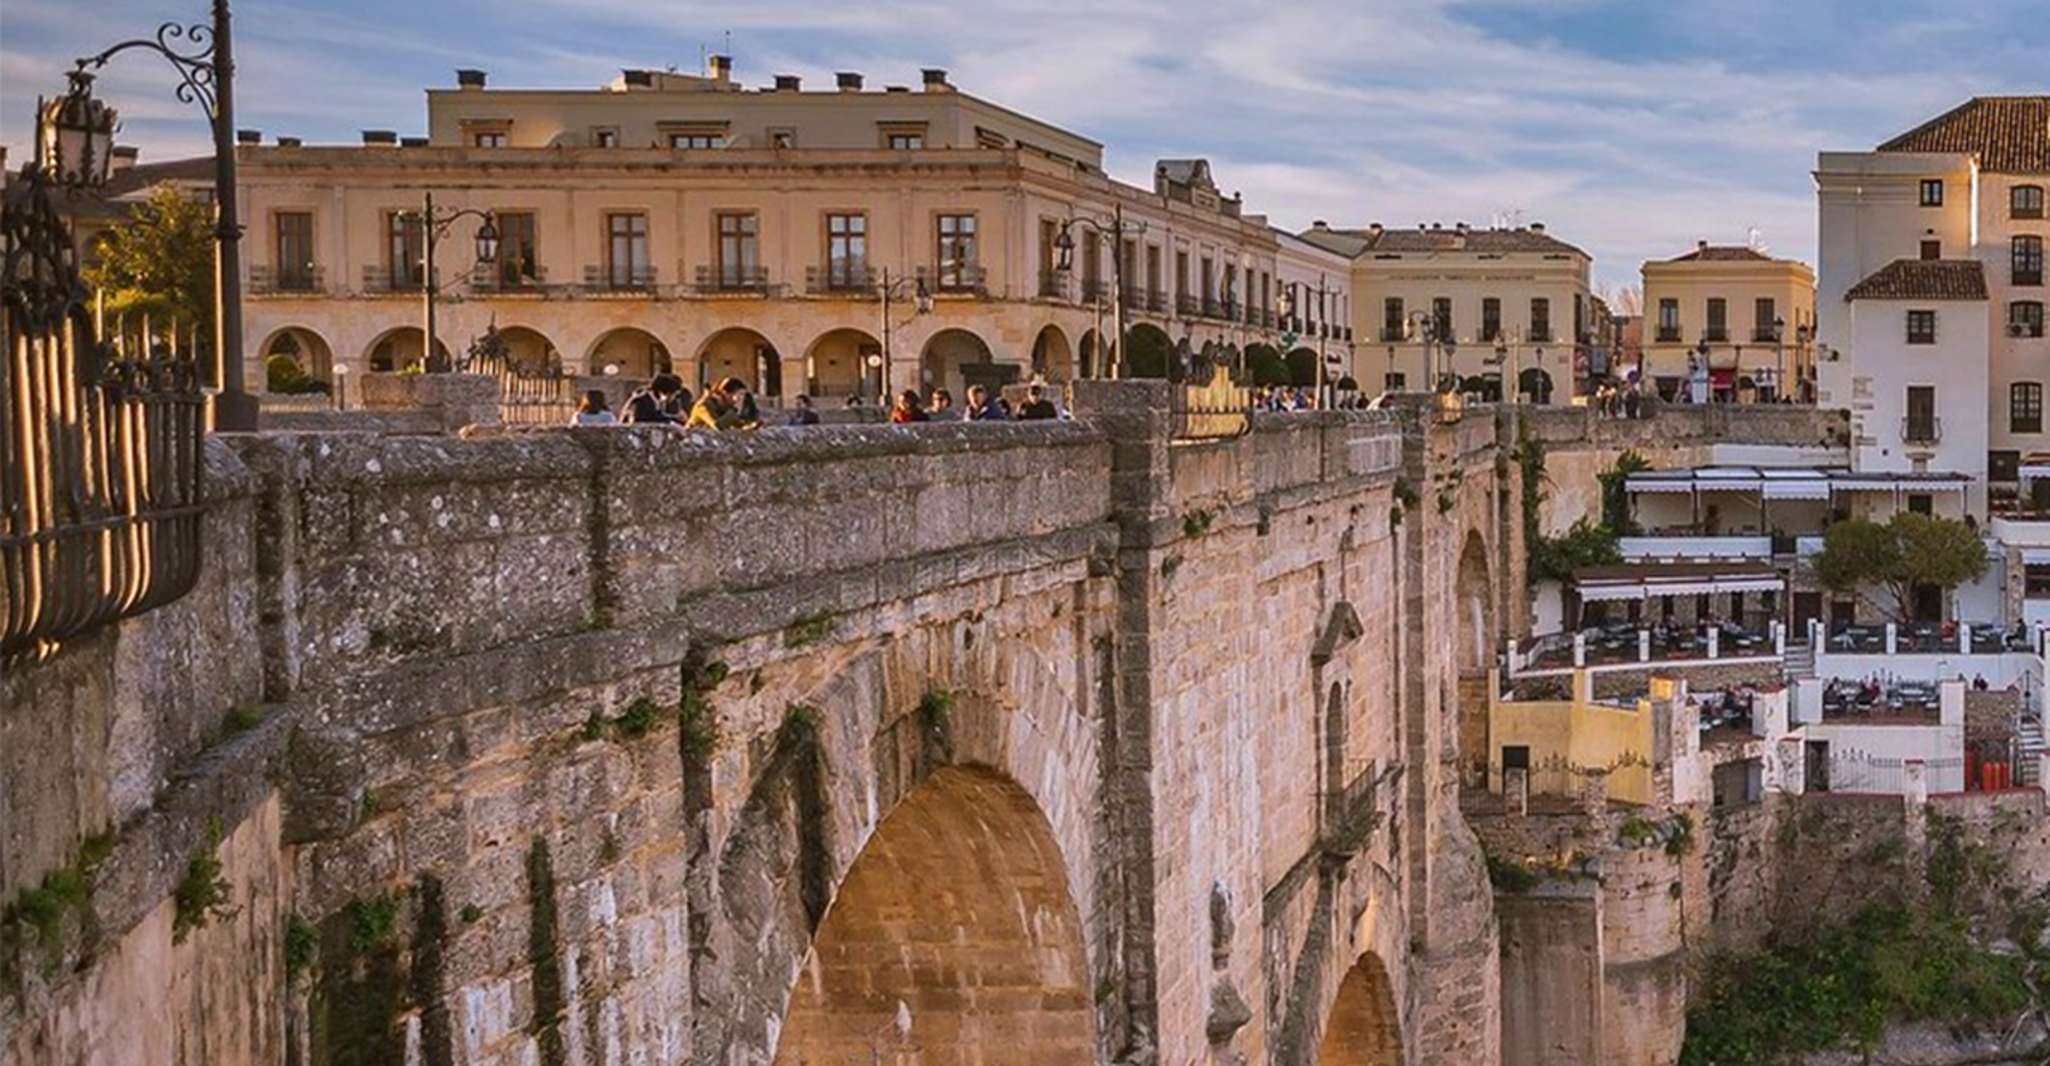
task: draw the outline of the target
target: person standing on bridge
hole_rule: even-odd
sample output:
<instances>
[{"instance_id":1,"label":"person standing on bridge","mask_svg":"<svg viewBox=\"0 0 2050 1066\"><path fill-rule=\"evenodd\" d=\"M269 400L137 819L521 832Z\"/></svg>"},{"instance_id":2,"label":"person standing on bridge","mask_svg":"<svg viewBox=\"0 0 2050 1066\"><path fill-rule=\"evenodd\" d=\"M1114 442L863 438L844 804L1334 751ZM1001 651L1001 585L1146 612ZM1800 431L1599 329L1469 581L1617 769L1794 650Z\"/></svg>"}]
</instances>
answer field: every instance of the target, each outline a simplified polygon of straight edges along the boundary
<instances>
[{"instance_id":1,"label":"person standing on bridge","mask_svg":"<svg viewBox=\"0 0 2050 1066\"><path fill-rule=\"evenodd\" d=\"M890 412L889 421L894 424L904 424L929 421L929 416L922 405L918 392L906 389L900 394Z\"/></svg>"}]
</instances>

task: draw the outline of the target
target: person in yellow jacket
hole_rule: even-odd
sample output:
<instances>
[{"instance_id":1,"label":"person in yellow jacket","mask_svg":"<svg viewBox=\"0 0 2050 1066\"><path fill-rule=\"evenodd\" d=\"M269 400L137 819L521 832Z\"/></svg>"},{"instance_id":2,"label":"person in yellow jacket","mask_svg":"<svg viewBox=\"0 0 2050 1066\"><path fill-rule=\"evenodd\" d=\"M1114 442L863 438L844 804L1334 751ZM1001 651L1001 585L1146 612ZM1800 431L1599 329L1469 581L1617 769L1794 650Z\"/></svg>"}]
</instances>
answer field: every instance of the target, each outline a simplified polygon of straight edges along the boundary
<instances>
[{"instance_id":1,"label":"person in yellow jacket","mask_svg":"<svg viewBox=\"0 0 2050 1066\"><path fill-rule=\"evenodd\" d=\"M730 377L721 381L716 388L708 389L692 408L687 425L691 428L703 428L717 431L724 430L757 428L758 422L749 419L743 414L748 387L737 378Z\"/></svg>"}]
</instances>

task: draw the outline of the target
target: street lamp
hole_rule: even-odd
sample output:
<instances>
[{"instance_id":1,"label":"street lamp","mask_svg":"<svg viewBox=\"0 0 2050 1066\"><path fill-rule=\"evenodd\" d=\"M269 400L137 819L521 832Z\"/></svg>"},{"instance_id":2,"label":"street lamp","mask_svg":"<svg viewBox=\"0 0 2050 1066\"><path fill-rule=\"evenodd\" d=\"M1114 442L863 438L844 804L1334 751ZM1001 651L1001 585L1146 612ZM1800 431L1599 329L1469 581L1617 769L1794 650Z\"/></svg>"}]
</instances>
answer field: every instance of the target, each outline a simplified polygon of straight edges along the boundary
<instances>
[{"instance_id":1,"label":"street lamp","mask_svg":"<svg viewBox=\"0 0 2050 1066\"><path fill-rule=\"evenodd\" d=\"M1314 294L1320 313L1317 353L1317 401L1320 408L1331 406L1332 398L1327 395L1328 371L1327 342L1331 328L1327 306L1328 298L1337 294L1338 290L1326 287L1326 275L1320 272L1316 288L1310 288L1307 282L1292 282L1282 286L1277 300L1280 314L1285 318L1293 318L1295 314L1297 289L1300 285L1305 294Z\"/></svg>"},{"instance_id":2,"label":"street lamp","mask_svg":"<svg viewBox=\"0 0 2050 1066\"><path fill-rule=\"evenodd\" d=\"M1088 226L1092 232L1109 237L1112 247L1113 283L1113 326L1115 341L1109 353L1106 377L1118 379L1120 366L1126 355L1124 316L1125 305L1122 270L1126 237L1146 233L1146 222L1125 223L1120 203L1113 205L1113 218L1109 225L1087 217L1072 217L1062 223L1055 239L1057 258L1056 269L1063 273L1071 272L1073 265L1074 240L1070 230L1078 222Z\"/></svg>"},{"instance_id":3,"label":"street lamp","mask_svg":"<svg viewBox=\"0 0 2050 1066\"><path fill-rule=\"evenodd\" d=\"M478 208L436 209L431 189L425 193L422 210L399 212L401 220L421 223L424 253L422 283L423 309L423 343L422 362L425 369L432 371L441 370L435 355L438 341L436 315L439 288L435 260L435 247L457 220L473 217L482 222L475 234L475 250L478 263L495 261L499 248L499 235L490 212Z\"/></svg>"},{"instance_id":4,"label":"street lamp","mask_svg":"<svg viewBox=\"0 0 2050 1066\"><path fill-rule=\"evenodd\" d=\"M233 66L228 0L212 0L211 24L164 22L152 37L122 41L95 55L76 59L68 94L43 109L44 130L39 137L40 163L50 169L50 177L73 189L103 187L109 176L115 111L91 97L92 74L117 55L133 49L153 50L170 64L181 80L174 93L179 101L198 105L211 123L214 143L216 227L215 379L220 390L214 399L214 428L225 431L255 431L259 404L244 388L239 241L232 84Z\"/></svg>"},{"instance_id":5,"label":"street lamp","mask_svg":"<svg viewBox=\"0 0 2050 1066\"><path fill-rule=\"evenodd\" d=\"M909 284L913 300L914 317L931 313L933 305L931 292L922 277L891 276L888 268L882 268L878 285L883 347L880 359L870 364L878 368L879 403L886 408L890 402L890 362L892 351L892 333L894 324L891 309L892 300L899 299L898 291Z\"/></svg>"},{"instance_id":6,"label":"street lamp","mask_svg":"<svg viewBox=\"0 0 2050 1066\"><path fill-rule=\"evenodd\" d=\"M1456 339L1451 336L1439 338L1436 317L1432 312L1418 310L1410 313L1410 335L1423 340L1427 375L1437 392L1457 392L1457 375L1451 370L1451 360L1456 352ZM1441 347L1445 355L1445 366L1442 371L1437 364L1437 354Z\"/></svg>"}]
</instances>

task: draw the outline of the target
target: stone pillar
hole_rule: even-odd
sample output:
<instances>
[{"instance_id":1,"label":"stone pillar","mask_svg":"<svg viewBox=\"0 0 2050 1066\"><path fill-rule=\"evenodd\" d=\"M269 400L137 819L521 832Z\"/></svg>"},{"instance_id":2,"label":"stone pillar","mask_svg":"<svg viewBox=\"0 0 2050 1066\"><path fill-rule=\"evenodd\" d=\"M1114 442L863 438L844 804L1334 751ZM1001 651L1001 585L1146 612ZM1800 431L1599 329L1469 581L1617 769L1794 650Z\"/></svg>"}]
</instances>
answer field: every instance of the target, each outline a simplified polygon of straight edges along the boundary
<instances>
[{"instance_id":1,"label":"stone pillar","mask_svg":"<svg viewBox=\"0 0 2050 1066\"><path fill-rule=\"evenodd\" d=\"M1640 663L1649 662L1651 657L1650 638L1651 634L1648 630L1640 629L1637 632L1638 660Z\"/></svg>"},{"instance_id":2,"label":"stone pillar","mask_svg":"<svg viewBox=\"0 0 2050 1066\"><path fill-rule=\"evenodd\" d=\"M1583 633L1577 632L1573 634L1572 649L1572 665L1577 669L1586 666L1586 639Z\"/></svg>"},{"instance_id":3,"label":"stone pillar","mask_svg":"<svg viewBox=\"0 0 2050 1066\"><path fill-rule=\"evenodd\" d=\"M1969 623L1960 622L1957 629L1958 646L1957 651L1963 655L1970 655L1972 651L1971 634L1971 627Z\"/></svg>"},{"instance_id":4,"label":"stone pillar","mask_svg":"<svg viewBox=\"0 0 2050 1066\"><path fill-rule=\"evenodd\" d=\"M1527 815L1529 794L1528 770L1521 768L1508 768L1504 770L1503 794L1507 808L1511 814L1521 817Z\"/></svg>"},{"instance_id":5,"label":"stone pillar","mask_svg":"<svg viewBox=\"0 0 2050 1066\"><path fill-rule=\"evenodd\" d=\"M1894 622L1889 621L1885 624L1884 635L1884 645L1885 653L1889 656L1897 654L1897 628Z\"/></svg>"},{"instance_id":6,"label":"stone pillar","mask_svg":"<svg viewBox=\"0 0 2050 1066\"><path fill-rule=\"evenodd\" d=\"M1708 630L1707 643L1707 654L1709 659L1716 659L1720 657L1720 626L1711 624Z\"/></svg>"},{"instance_id":7,"label":"stone pillar","mask_svg":"<svg viewBox=\"0 0 2050 1066\"><path fill-rule=\"evenodd\" d=\"M1776 656L1784 657L1786 652L1786 628L1783 623L1774 620L1771 625L1774 652Z\"/></svg>"}]
</instances>

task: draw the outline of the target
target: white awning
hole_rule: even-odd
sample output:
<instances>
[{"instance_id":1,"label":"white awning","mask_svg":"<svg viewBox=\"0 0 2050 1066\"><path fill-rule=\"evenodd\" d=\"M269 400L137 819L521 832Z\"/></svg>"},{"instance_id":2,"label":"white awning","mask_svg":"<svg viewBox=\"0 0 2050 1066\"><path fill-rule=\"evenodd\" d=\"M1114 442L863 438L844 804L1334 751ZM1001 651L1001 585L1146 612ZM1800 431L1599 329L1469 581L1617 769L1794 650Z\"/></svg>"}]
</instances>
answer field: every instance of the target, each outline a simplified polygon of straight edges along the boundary
<instances>
[{"instance_id":1,"label":"white awning","mask_svg":"<svg viewBox=\"0 0 2050 1066\"><path fill-rule=\"evenodd\" d=\"M1578 587L1577 592L1582 602L1642 600L1645 596L1645 588L1640 584L1624 584L1589 587Z\"/></svg>"},{"instance_id":2,"label":"white awning","mask_svg":"<svg viewBox=\"0 0 2050 1066\"><path fill-rule=\"evenodd\" d=\"M1768 480L1764 486L1764 497L1770 499L1825 500L1829 498L1830 486L1828 481L1820 479L1807 480Z\"/></svg>"},{"instance_id":3,"label":"white awning","mask_svg":"<svg viewBox=\"0 0 2050 1066\"><path fill-rule=\"evenodd\" d=\"M2040 464L2024 464L2019 467L2018 472L2019 479L2025 481L2037 479L2050 479L2050 465Z\"/></svg>"},{"instance_id":4,"label":"white awning","mask_svg":"<svg viewBox=\"0 0 2050 1066\"><path fill-rule=\"evenodd\" d=\"M1761 481L1756 478L1716 478L1714 479L1702 479L1697 482L1697 487L1702 491L1756 492L1760 489Z\"/></svg>"},{"instance_id":5,"label":"white awning","mask_svg":"<svg viewBox=\"0 0 2050 1066\"><path fill-rule=\"evenodd\" d=\"M1683 480L1674 480L1666 479L1642 481L1634 479L1627 479L1626 484L1628 491L1639 493L1686 493L1694 490L1694 483L1691 479Z\"/></svg>"},{"instance_id":6,"label":"white awning","mask_svg":"<svg viewBox=\"0 0 2050 1066\"><path fill-rule=\"evenodd\" d=\"M1781 591L1784 587L1784 581L1777 578L1759 578L1738 580L1720 579L1715 582L1715 590L1720 593L1740 593L1774 591Z\"/></svg>"},{"instance_id":7,"label":"white awning","mask_svg":"<svg viewBox=\"0 0 2050 1066\"><path fill-rule=\"evenodd\" d=\"M2050 548L2036 548L2034 549L2024 549L2020 552L2022 561L2026 565L2050 565Z\"/></svg>"},{"instance_id":8,"label":"white awning","mask_svg":"<svg viewBox=\"0 0 2050 1066\"><path fill-rule=\"evenodd\" d=\"M1582 602L1639 600L1650 597L1681 596L1780 591L1784 589L1784 580L1777 577L1755 576L1734 576L1686 581L1653 581L1609 583L1575 586Z\"/></svg>"}]
</instances>

